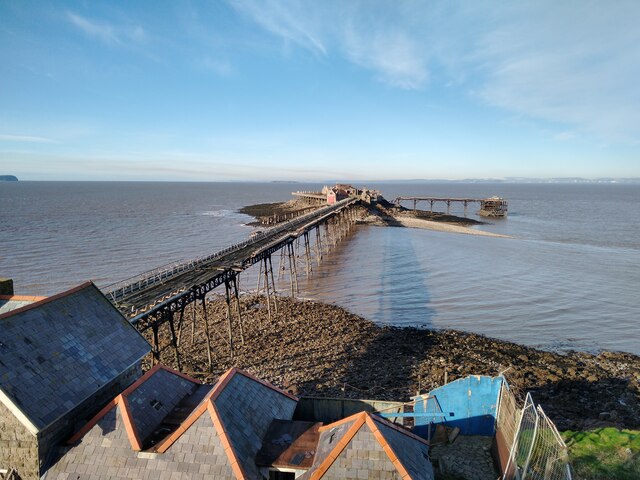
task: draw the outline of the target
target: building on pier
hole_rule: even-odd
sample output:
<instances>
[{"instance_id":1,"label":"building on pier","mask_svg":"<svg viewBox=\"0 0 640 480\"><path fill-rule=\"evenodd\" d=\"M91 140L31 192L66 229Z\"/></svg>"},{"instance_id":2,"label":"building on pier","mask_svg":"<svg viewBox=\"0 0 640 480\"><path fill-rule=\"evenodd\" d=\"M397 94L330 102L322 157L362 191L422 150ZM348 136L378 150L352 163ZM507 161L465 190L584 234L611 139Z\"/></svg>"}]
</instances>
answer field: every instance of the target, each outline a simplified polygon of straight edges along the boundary
<instances>
[{"instance_id":1,"label":"building on pier","mask_svg":"<svg viewBox=\"0 0 640 480\"><path fill-rule=\"evenodd\" d=\"M484 199L482 199L480 203L481 205L479 213L481 216L492 217L503 217L507 216L508 208L508 203L506 199L496 196Z\"/></svg>"},{"instance_id":2,"label":"building on pier","mask_svg":"<svg viewBox=\"0 0 640 480\"><path fill-rule=\"evenodd\" d=\"M339 201L349 198L355 198L360 200L367 204L373 204L380 200L381 195L379 191L365 188L359 188L346 184L337 184L331 187L325 185L320 192L302 191L292 192L293 196L311 205L321 205L325 204L332 205Z\"/></svg>"}]
</instances>

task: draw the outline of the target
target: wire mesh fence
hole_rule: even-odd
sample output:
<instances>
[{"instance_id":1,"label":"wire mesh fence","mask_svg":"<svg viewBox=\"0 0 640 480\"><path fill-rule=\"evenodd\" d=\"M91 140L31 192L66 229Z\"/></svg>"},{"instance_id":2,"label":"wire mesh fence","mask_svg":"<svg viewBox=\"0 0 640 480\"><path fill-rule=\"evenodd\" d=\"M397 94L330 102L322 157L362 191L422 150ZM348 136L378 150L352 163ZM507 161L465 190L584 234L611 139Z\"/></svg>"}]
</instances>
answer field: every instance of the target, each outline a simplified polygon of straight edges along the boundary
<instances>
[{"instance_id":1,"label":"wire mesh fence","mask_svg":"<svg viewBox=\"0 0 640 480\"><path fill-rule=\"evenodd\" d=\"M520 415L521 411L518 407L516 399L512 391L505 380L501 384L500 399L496 416L496 431L500 433L502 442L510 447L513 443L517 432L520 419Z\"/></svg>"},{"instance_id":2,"label":"wire mesh fence","mask_svg":"<svg viewBox=\"0 0 640 480\"><path fill-rule=\"evenodd\" d=\"M567 448L554 424L546 415L540 406L536 407L530 394L527 394L523 408L518 411L514 396L502 392L500 402L497 428L502 431L505 442L511 437L512 441L507 464L503 471L503 480L572 480ZM516 430L512 429L513 424L517 425Z\"/></svg>"}]
</instances>

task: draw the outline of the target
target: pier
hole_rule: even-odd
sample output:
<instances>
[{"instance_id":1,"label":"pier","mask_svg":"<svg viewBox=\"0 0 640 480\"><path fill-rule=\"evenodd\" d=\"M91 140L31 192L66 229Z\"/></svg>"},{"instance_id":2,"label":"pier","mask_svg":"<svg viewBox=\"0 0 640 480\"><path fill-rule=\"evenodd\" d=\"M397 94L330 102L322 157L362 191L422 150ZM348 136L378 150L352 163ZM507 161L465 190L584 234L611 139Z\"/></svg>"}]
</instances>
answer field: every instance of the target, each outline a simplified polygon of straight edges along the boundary
<instances>
[{"instance_id":1,"label":"pier","mask_svg":"<svg viewBox=\"0 0 640 480\"><path fill-rule=\"evenodd\" d=\"M434 203L445 203L447 207L447 214L451 213L451 205L457 203L462 203L464 208L464 214L466 217L468 210L468 205L472 203L480 203L479 215L489 217L506 217L508 210L508 203L506 199L499 197L493 197L480 199L476 198L446 198L440 197L405 196L398 197L393 201L397 206L401 206L401 202L406 201L413 201L413 211L416 211L418 202L429 202L430 206L429 212L433 212Z\"/></svg>"},{"instance_id":2,"label":"pier","mask_svg":"<svg viewBox=\"0 0 640 480\"><path fill-rule=\"evenodd\" d=\"M324 254L344 237L356 222L356 210L382 199L378 191L360 190L344 184L331 188L325 187L322 192L294 192L293 196L320 205L310 212L253 234L246 240L209 255L174 264L166 265L111 285L103 289L105 294L124 316L141 332L151 329L154 361L160 358L160 328L168 328L167 336L175 351L176 363L180 365L178 348L185 323L191 323L192 337L196 328L196 310L192 308L192 319L185 318L185 307L200 301L206 318L206 297L212 290L223 285L228 333L213 332L229 344L232 356L238 331L240 341L244 342L242 315L239 297L239 275L253 265L260 264L256 293L265 293L268 317L278 313L278 308L272 256L279 251L278 279L288 276L290 293L293 298L298 294L298 270L308 278L320 263ZM403 201L412 201L415 210L419 201L429 201L433 211L433 203L445 202L449 213L451 203L462 202L466 211L469 203L480 203L482 216L506 216L507 200L497 197L487 199L420 197L399 197L394 200L397 206ZM211 332L205 321L203 327L206 340L210 368L212 364Z\"/></svg>"},{"instance_id":3,"label":"pier","mask_svg":"<svg viewBox=\"0 0 640 480\"><path fill-rule=\"evenodd\" d=\"M319 265L325 252L338 243L348 232L356 221L356 209L360 201L355 198L348 198L253 235L249 239L208 256L198 258L177 264L167 265L106 287L104 293L126 318L140 331L152 330L154 359L158 361L160 351L159 328L168 323L171 341L179 365L178 345L185 318L185 306L200 301L206 313L206 294L224 284L227 309L228 341L232 353L235 339L232 317L236 316L241 342L244 341L238 282L239 274L255 264L260 264L258 291L262 288L266 295L269 318L277 311L276 289L271 255L281 250L281 266L288 267L291 296L296 296L298 289L298 269L297 260L303 259L301 267L308 277L312 272L313 264ZM211 343L207 323L204 321L204 334L206 338L210 367L212 363ZM191 327L195 328L195 308Z\"/></svg>"}]
</instances>

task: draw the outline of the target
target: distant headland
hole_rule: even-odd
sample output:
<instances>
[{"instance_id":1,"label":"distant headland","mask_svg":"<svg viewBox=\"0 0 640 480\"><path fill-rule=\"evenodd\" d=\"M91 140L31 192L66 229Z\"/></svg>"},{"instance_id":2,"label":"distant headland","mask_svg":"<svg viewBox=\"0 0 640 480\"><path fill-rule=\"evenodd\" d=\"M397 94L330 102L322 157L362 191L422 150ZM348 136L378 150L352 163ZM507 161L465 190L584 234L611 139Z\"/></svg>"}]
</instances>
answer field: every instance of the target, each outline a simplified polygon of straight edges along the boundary
<instances>
[{"instance_id":1,"label":"distant headland","mask_svg":"<svg viewBox=\"0 0 640 480\"><path fill-rule=\"evenodd\" d=\"M16 182L19 181L17 177L12 175L0 175L0 181Z\"/></svg>"}]
</instances>

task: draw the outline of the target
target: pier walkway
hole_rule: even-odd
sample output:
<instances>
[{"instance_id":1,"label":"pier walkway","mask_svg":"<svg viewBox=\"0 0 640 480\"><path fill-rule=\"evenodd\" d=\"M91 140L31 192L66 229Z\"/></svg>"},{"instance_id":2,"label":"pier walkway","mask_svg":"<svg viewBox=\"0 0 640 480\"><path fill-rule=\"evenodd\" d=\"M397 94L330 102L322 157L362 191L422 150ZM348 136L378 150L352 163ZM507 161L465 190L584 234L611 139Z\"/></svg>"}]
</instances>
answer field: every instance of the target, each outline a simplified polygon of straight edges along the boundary
<instances>
[{"instance_id":1,"label":"pier walkway","mask_svg":"<svg viewBox=\"0 0 640 480\"><path fill-rule=\"evenodd\" d=\"M507 215L508 201L500 197L480 198L448 198L442 197L410 196L397 197L393 202L400 207L402 201L413 201L413 210L416 210L418 202L426 201L430 203L430 211L433 212L434 203L446 203L447 207L447 214L450 214L452 203L462 203L464 207L464 215L467 216L467 208L470 203L480 203L480 209L479 214L483 216L488 216L501 217Z\"/></svg>"},{"instance_id":2,"label":"pier walkway","mask_svg":"<svg viewBox=\"0 0 640 480\"><path fill-rule=\"evenodd\" d=\"M239 272L253 265L313 229L342 213L356 204L358 200L349 198L330 206L324 207L270 229L260 232L249 239L208 256L197 258L178 264L167 265L106 287L105 294L123 314L127 318L133 323L141 321L170 304L178 302L190 292L203 289L207 292L231 279Z\"/></svg>"}]
</instances>

